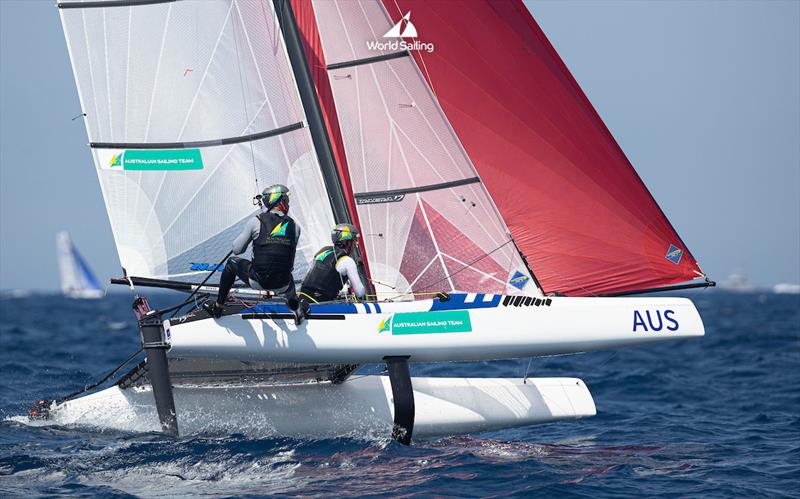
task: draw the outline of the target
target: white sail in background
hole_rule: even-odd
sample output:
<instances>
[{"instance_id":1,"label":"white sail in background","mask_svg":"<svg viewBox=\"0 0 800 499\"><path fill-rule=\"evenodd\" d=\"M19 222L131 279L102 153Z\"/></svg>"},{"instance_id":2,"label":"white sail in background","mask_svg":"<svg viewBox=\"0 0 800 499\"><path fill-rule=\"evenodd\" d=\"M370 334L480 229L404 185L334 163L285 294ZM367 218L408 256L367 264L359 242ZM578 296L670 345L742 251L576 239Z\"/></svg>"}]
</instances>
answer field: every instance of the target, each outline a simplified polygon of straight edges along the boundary
<instances>
[{"instance_id":1,"label":"white sail in background","mask_svg":"<svg viewBox=\"0 0 800 499\"><path fill-rule=\"evenodd\" d=\"M79 2L60 2L60 11L94 159L122 266L128 275L189 281L200 281L229 250L231 242L255 211L251 198L273 183L287 184L292 192L290 214L303 229L294 274L302 277L314 252L328 241L333 217L292 72L271 2L254 0L189 0L169 3L122 5L118 2L82 7Z\"/></svg>"},{"instance_id":2,"label":"white sail in background","mask_svg":"<svg viewBox=\"0 0 800 499\"><path fill-rule=\"evenodd\" d=\"M73 244L67 232L63 231L57 234L57 249L61 288L63 295L73 298L99 298L104 295L104 291L86 263Z\"/></svg>"},{"instance_id":3,"label":"white sail in background","mask_svg":"<svg viewBox=\"0 0 800 499\"><path fill-rule=\"evenodd\" d=\"M535 285L521 286L532 278L510 237L509 232L477 174L475 169L413 58L406 51L372 50L371 41L380 38L393 24L380 1L336 2L318 0L313 3L336 107L371 273L379 290L407 292L455 291L540 294ZM398 31L409 15L390 29Z\"/></svg>"}]
</instances>

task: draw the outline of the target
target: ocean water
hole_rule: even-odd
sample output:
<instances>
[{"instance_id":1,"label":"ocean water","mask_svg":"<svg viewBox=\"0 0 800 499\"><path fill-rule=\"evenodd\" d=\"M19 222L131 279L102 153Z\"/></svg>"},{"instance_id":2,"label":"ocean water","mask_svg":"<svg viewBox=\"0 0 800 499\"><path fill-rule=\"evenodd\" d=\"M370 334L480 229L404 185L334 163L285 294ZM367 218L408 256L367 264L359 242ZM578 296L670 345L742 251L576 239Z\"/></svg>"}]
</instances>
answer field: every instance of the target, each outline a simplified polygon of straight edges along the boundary
<instances>
[{"instance_id":1,"label":"ocean water","mask_svg":"<svg viewBox=\"0 0 800 499\"><path fill-rule=\"evenodd\" d=\"M26 425L24 416L31 401L65 394L99 378L140 346L127 294L112 295L100 301L75 301L45 294L0 298L0 496L47 496L67 494L91 497L164 496L287 496L374 495L487 497L512 495L523 496L617 497L621 496L800 497L800 296L699 291L690 293L705 320L707 332L703 339L571 356L533 359L530 376L575 376L584 379L596 400L598 415L593 418L479 434L421 441L408 448L385 439L343 439L311 440L235 435L187 435L175 441L157 434L130 433L92 428ZM528 360L413 366L414 375L522 377Z\"/></svg>"}]
</instances>

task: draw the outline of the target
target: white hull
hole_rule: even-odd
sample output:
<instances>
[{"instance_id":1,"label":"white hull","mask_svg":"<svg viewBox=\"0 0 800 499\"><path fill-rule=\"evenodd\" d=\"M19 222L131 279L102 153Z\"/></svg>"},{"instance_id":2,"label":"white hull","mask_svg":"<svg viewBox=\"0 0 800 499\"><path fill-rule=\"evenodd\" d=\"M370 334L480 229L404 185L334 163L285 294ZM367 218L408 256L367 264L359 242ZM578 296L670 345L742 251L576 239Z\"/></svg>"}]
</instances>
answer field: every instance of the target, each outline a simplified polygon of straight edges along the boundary
<instances>
[{"instance_id":1,"label":"white hull","mask_svg":"<svg viewBox=\"0 0 800 499\"><path fill-rule=\"evenodd\" d=\"M391 434L394 408L389 378L385 376L364 376L353 378L341 384L313 383L293 385L233 387L198 387L176 386L173 391L181 435L204 433L244 433L253 435L328 438L344 436L359 438L388 438ZM513 379L464 378L421 378L412 378L416 410L412 436L418 438L493 430L596 415L595 404L585 384L580 379L564 378ZM128 431L161 431L150 387L121 389L115 386L62 404L51 411L50 418L55 424L84 425Z\"/></svg>"},{"instance_id":2,"label":"white hull","mask_svg":"<svg viewBox=\"0 0 800 499\"><path fill-rule=\"evenodd\" d=\"M576 353L704 336L704 328L700 316L690 300L682 298L552 298L549 306L502 305L507 299L498 295L452 295L451 302L441 303L435 300L372 304L338 305L345 313L335 314L336 308L312 308L312 319L296 328L292 319L270 317L268 310L280 312L280 308L260 308L261 313L247 313L183 323L174 320L167 325L170 357L197 357L316 363L362 363L381 362L385 356L409 356L411 362L430 362L511 358ZM430 324L459 323L452 327L417 326L426 322Z\"/></svg>"}]
</instances>

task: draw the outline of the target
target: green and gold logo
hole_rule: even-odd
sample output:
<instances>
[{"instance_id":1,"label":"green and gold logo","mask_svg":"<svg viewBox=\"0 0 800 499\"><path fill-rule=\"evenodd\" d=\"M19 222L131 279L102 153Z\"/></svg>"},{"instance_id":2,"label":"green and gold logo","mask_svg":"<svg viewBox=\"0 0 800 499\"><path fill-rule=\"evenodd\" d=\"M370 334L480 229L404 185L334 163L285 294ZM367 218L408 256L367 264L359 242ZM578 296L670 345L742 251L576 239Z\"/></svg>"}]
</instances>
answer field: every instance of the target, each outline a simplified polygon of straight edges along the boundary
<instances>
[{"instance_id":1,"label":"green and gold logo","mask_svg":"<svg viewBox=\"0 0 800 499\"><path fill-rule=\"evenodd\" d=\"M122 167L122 170L147 171L203 170L203 164L200 149L151 150L130 149L113 154L108 163L108 168Z\"/></svg>"},{"instance_id":2,"label":"green and gold logo","mask_svg":"<svg viewBox=\"0 0 800 499\"><path fill-rule=\"evenodd\" d=\"M321 252L316 255L315 260L319 261L323 261L327 256L333 253L333 251L331 250L327 250Z\"/></svg>"},{"instance_id":3,"label":"green and gold logo","mask_svg":"<svg viewBox=\"0 0 800 499\"><path fill-rule=\"evenodd\" d=\"M288 225L288 222L281 222L273 228L270 234L270 236L275 237L285 237L286 235L286 229Z\"/></svg>"},{"instance_id":4,"label":"green and gold logo","mask_svg":"<svg viewBox=\"0 0 800 499\"><path fill-rule=\"evenodd\" d=\"M472 327L468 310L453 310L451 311L396 313L382 320L378 326L378 334L389 330L392 335L425 334L448 333L457 333L472 332Z\"/></svg>"},{"instance_id":5,"label":"green and gold logo","mask_svg":"<svg viewBox=\"0 0 800 499\"><path fill-rule=\"evenodd\" d=\"M280 188L276 188L275 192L270 193L269 200L268 202L270 205L276 202L284 193L285 192L282 192Z\"/></svg>"},{"instance_id":6,"label":"green and gold logo","mask_svg":"<svg viewBox=\"0 0 800 499\"><path fill-rule=\"evenodd\" d=\"M121 166L122 164L122 153L118 153L120 154L114 154L110 160L109 162L109 166L112 167Z\"/></svg>"}]
</instances>

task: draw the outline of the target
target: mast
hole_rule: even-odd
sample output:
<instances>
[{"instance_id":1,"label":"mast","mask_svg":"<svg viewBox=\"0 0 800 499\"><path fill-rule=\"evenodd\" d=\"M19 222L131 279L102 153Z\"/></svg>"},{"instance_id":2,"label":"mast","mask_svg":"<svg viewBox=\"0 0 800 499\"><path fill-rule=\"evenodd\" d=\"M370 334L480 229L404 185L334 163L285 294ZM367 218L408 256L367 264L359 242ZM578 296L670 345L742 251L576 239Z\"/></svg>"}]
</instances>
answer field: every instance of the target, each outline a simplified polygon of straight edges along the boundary
<instances>
[{"instance_id":1,"label":"mast","mask_svg":"<svg viewBox=\"0 0 800 499\"><path fill-rule=\"evenodd\" d=\"M300 96L307 119L312 140L336 223L352 223L352 217L348 208L329 136L326 128L312 75L305 56L295 16L289 0L273 0L273 4ZM355 244L355 250L358 255L356 259L360 277L370 293L375 293L374 287L367 273L359 245Z\"/></svg>"},{"instance_id":2,"label":"mast","mask_svg":"<svg viewBox=\"0 0 800 499\"><path fill-rule=\"evenodd\" d=\"M352 219L347 206L332 149L331 143L326 129L311 73L304 54L299 32L290 0L273 0L274 7L285 44L304 110L307 118L312 139L336 223L351 223Z\"/></svg>"}]
</instances>

